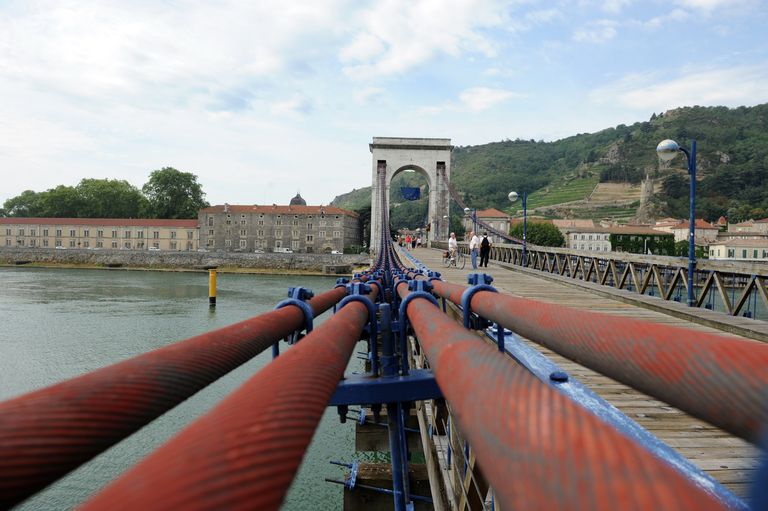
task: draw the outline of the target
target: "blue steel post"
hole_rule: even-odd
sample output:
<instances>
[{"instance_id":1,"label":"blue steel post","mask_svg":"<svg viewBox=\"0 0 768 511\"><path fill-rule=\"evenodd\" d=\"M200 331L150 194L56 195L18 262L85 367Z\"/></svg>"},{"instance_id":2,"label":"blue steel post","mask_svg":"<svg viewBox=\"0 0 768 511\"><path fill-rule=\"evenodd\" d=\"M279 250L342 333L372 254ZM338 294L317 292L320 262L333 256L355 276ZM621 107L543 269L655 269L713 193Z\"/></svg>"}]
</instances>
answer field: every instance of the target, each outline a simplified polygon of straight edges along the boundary
<instances>
[{"instance_id":1,"label":"blue steel post","mask_svg":"<svg viewBox=\"0 0 768 511\"><path fill-rule=\"evenodd\" d=\"M386 403L387 420L391 458L393 489L393 497L396 511L405 511L405 501L403 466L400 433L400 416L398 403ZM391 327L391 310L389 304L380 304L380 311L382 342L382 374L384 378L391 378L397 376L397 365L394 353L394 340Z\"/></svg>"},{"instance_id":2,"label":"blue steel post","mask_svg":"<svg viewBox=\"0 0 768 511\"><path fill-rule=\"evenodd\" d=\"M523 237L522 260L522 266L526 268L526 256L527 234L527 192L522 192L522 196L523 214L524 214L523 221Z\"/></svg>"},{"instance_id":3,"label":"blue steel post","mask_svg":"<svg viewBox=\"0 0 768 511\"><path fill-rule=\"evenodd\" d=\"M688 170L690 177L690 194L689 207L690 211L688 270L688 307L695 307L694 288L695 268L696 264L695 253L695 199L696 177L696 141L692 140L690 153L681 147L681 149L686 155L688 162Z\"/></svg>"}]
</instances>

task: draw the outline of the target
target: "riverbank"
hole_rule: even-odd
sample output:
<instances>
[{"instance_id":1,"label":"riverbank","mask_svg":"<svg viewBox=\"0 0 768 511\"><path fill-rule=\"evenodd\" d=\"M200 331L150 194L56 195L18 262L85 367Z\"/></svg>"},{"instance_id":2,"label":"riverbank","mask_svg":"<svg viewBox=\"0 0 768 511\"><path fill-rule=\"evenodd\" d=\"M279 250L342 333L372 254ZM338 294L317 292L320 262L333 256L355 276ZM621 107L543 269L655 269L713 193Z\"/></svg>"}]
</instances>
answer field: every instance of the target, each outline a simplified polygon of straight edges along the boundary
<instances>
[{"instance_id":1,"label":"riverbank","mask_svg":"<svg viewBox=\"0 0 768 511\"><path fill-rule=\"evenodd\" d=\"M219 271L230 273L281 274L308 275L346 275L370 266L370 257L364 254L295 254L273 253L258 254L254 253L163 251L64 249L21 248L0 247L0 266L16 266L72 268L168 271L203 271L211 267L217 267Z\"/></svg>"}]
</instances>

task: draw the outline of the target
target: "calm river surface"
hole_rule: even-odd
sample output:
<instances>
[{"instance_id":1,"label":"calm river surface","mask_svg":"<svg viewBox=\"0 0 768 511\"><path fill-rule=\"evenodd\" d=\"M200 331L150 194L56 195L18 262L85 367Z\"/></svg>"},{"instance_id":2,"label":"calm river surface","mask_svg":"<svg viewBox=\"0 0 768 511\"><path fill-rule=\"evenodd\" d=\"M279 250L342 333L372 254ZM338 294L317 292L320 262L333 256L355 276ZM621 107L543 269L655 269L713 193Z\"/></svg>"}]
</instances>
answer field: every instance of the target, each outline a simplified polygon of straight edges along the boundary
<instances>
[{"instance_id":1,"label":"calm river surface","mask_svg":"<svg viewBox=\"0 0 768 511\"><path fill-rule=\"evenodd\" d=\"M276 303L285 298L289 286L305 286L318 293L332 288L336 280L325 277L219 274L217 310L212 314L208 308L208 273L151 272L112 270L0 268L0 401L207 331L222 327L272 309ZM132 436L16 508L20 510L51 510L70 509L169 438L186 424L209 409L271 359L271 353L265 352L208 387ZM335 410L329 407L282 509L289 510L341 509L341 486L323 482L324 477L341 478L341 470L328 464L328 460L350 460L353 453L354 424L339 424ZM353 357L349 370L359 370L359 362Z\"/></svg>"}]
</instances>

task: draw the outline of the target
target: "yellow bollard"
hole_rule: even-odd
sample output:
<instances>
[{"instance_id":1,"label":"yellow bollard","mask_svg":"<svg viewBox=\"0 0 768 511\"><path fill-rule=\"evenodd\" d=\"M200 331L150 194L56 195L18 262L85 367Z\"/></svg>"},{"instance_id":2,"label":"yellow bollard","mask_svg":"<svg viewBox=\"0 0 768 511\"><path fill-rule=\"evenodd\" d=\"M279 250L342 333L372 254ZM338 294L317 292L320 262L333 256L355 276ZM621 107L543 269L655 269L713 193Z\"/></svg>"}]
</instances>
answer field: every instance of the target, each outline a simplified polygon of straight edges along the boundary
<instances>
[{"instance_id":1,"label":"yellow bollard","mask_svg":"<svg viewBox=\"0 0 768 511\"><path fill-rule=\"evenodd\" d=\"M209 308L215 308L216 304L216 269L209 269Z\"/></svg>"}]
</instances>

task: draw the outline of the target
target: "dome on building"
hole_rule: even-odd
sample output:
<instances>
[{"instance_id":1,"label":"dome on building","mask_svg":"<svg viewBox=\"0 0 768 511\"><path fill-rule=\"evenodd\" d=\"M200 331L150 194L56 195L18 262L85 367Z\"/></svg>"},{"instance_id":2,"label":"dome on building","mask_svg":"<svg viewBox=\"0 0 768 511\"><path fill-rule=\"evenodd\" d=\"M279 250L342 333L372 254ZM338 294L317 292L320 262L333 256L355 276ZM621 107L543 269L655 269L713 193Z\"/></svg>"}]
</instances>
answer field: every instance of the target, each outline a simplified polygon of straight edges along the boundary
<instances>
[{"instance_id":1,"label":"dome on building","mask_svg":"<svg viewBox=\"0 0 768 511\"><path fill-rule=\"evenodd\" d=\"M299 193L297 193L297 195L291 199L289 205L293 206L295 205L306 206L307 204L305 200L301 197Z\"/></svg>"}]
</instances>

